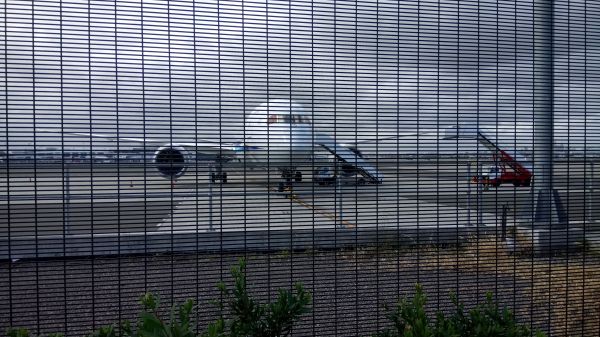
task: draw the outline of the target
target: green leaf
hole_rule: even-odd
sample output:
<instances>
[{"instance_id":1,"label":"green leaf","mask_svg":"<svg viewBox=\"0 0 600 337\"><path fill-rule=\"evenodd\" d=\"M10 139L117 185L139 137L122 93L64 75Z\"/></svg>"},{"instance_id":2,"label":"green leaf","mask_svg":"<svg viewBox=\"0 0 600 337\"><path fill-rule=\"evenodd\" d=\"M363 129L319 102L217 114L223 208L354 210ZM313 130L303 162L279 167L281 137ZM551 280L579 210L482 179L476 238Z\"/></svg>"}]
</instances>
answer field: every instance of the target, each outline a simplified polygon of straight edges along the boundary
<instances>
[{"instance_id":1,"label":"green leaf","mask_svg":"<svg viewBox=\"0 0 600 337\"><path fill-rule=\"evenodd\" d=\"M107 325L109 326L104 326L95 331L91 334L88 336L93 337L115 337L119 334L117 334L113 325Z\"/></svg>"},{"instance_id":2,"label":"green leaf","mask_svg":"<svg viewBox=\"0 0 600 337\"><path fill-rule=\"evenodd\" d=\"M126 336L130 337L134 337L134 333L132 328L131 325L130 321L126 320L120 323L120 329L123 335Z\"/></svg>"},{"instance_id":3,"label":"green leaf","mask_svg":"<svg viewBox=\"0 0 600 337\"><path fill-rule=\"evenodd\" d=\"M209 324L207 330L202 335L202 337L224 337L225 335L225 321L222 319L218 319L218 320L214 322Z\"/></svg>"},{"instance_id":4,"label":"green leaf","mask_svg":"<svg viewBox=\"0 0 600 337\"><path fill-rule=\"evenodd\" d=\"M387 316L393 324L393 329L385 329L374 336L381 337L397 336L408 337L426 337L430 336L441 337L460 337L464 336L475 337L491 337L495 336L512 337L531 337L531 332L526 326L518 324L511 310L507 308L501 308L495 300L491 292L486 293L486 298L485 302L475 307L466 314L463 304L458 301L458 297L454 294L450 294L450 298L454 305L454 311L447 317L441 312L437 311L435 324L428 317L425 310L426 298L421 286L417 284L415 288L415 294L411 301L404 297L399 301L395 310L390 312ZM536 331L536 337L546 336L541 332Z\"/></svg>"},{"instance_id":5,"label":"green leaf","mask_svg":"<svg viewBox=\"0 0 600 337\"><path fill-rule=\"evenodd\" d=\"M7 336L10 337L29 337L29 332L27 329L23 328L9 328L6 333Z\"/></svg>"},{"instance_id":6,"label":"green leaf","mask_svg":"<svg viewBox=\"0 0 600 337\"><path fill-rule=\"evenodd\" d=\"M217 286L220 291L231 315L231 319L226 320L220 319L209 325L203 336L213 337L218 336L254 336L265 337L286 336L302 314L308 312L308 305L310 301L310 294L306 292L301 284L295 284L295 294L288 290L280 289L276 301L268 304L262 304L255 300L247 291L246 264L245 259L240 259L237 266L231 267L231 274L233 278L233 285L230 291L224 282L219 282Z\"/></svg>"},{"instance_id":7,"label":"green leaf","mask_svg":"<svg viewBox=\"0 0 600 337\"><path fill-rule=\"evenodd\" d=\"M158 308L159 304L159 299L149 292L145 293L140 300L140 301L145 311L154 311Z\"/></svg>"}]
</instances>

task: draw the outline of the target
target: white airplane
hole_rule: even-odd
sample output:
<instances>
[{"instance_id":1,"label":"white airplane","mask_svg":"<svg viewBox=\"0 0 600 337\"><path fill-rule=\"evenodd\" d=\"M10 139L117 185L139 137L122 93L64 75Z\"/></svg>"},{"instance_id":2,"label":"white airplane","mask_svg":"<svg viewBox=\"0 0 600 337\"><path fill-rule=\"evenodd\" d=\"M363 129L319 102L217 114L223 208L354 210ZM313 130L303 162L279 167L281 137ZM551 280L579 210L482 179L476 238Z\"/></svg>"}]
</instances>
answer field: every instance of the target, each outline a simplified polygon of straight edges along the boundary
<instances>
[{"instance_id":1,"label":"white airplane","mask_svg":"<svg viewBox=\"0 0 600 337\"><path fill-rule=\"evenodd\" d=\"M302 181L302 173L298 168L327 165L332 163L323 163L322 159L316 160L315 151L321 148L325 150L340 163L340 169L329 171L341 175L363 175L362 181L380 185L383 181L383 176L378 170L363 159L355 144L351 145L337 143L332 137L314 130L310 114L298 103L292 100L279 99L269 101L260 105L245 117L245 140L234 143L222 143L212 140L199 140L192 142L165 143L161 140L146 138L117 138L111 135L91 133L69 133L76 136L96 137L143 144L147 148L153 146L157 147L152 160L159 173L166 178L173 180L185 174L187 168L195 164L192 153L210 155L216 158L215 168L210 177L213 182L227 183L227 172L223 169L231 162L245 162L246 167L269 169L275 167L280 171L282 180L279 184L279 192L292 185L292 181Z\"/></svg>"}]
</instances>

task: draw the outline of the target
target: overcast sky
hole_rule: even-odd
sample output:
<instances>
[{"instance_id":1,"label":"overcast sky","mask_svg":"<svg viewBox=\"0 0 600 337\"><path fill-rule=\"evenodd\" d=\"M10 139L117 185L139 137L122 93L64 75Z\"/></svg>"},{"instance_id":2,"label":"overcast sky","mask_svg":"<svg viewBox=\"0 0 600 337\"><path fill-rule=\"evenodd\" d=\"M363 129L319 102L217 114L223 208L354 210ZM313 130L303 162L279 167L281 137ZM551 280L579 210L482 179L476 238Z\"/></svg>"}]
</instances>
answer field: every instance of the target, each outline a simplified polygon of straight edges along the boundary
<instances>
[{"instance_id":1,"label":"overcast sky","mask_svg":"<svg viewBox=\"0 0 600 337\"><path fill-rule=\"evenodd\" d=\"M532 104L532 7L528 1L342 1L337 4L329 1L263 1L135 1L34 1L11 1L6 4L3 68L7 71L6 109L2 109L2 146L6 149L7 129L10 148L30 144L34 122L37 128L62 128L65 132L78 131L156 137L193 140L195 136L233 141L242 139L244 114L268 99L292 98L304 105L313 114L316 127L346 140L367 139L461 123L496 131L520 145L531 142ZM589 147L600 147L600 84L600 8L580 1L555 1L555 141L580 148L585 140ZM73 138L39 137L37 144L72 145ZM436 143L434 138L421 137L419 145ZM77 139L77 146L89 148L90 144ZM415 140L402 143L409 147L417 145Z\"/></svg>"}]
</instances>

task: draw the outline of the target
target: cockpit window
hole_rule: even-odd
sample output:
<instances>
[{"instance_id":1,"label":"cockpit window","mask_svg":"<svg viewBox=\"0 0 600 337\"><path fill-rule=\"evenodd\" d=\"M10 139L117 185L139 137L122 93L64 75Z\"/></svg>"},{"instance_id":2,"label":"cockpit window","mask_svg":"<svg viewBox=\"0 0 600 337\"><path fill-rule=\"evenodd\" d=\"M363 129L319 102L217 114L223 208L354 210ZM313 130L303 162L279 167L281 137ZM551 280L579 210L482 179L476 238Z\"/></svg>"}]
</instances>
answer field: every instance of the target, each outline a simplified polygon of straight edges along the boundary
<instances>
[{"instance_id":1,"label":"cockpit window","mask_svg":"<svg viewBox=\"0 0 600 337\"><path fill-rule=\"evenodd\" d=\"M279 123L300 124L310 124L310 117L305 115L287 115L289 114L283 115L272 114L268 116L267 124Z\"/></svg>"}]
</instances>

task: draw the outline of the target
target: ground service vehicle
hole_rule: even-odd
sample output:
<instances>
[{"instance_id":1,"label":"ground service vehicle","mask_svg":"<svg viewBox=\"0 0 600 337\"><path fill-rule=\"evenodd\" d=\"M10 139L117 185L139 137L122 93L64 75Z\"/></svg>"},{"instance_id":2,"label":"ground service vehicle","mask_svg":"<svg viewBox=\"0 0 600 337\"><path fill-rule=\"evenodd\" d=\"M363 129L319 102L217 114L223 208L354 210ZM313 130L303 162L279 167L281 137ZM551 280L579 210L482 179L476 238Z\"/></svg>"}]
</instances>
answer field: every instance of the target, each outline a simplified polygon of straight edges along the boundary
<instances>
[{"instance_id":1,"label":"ground service vehicle","mask_svg":"<svg viewBox=\"0 0 600 337\"><path fill-rule=\"evenodd\" d=\"M341 185L363 185L367 184L367 180L362 176L355 173L347 173L343 172L336 173L336 169L329 167L321 167L316 170L315 171L313 180L318 184L322 186L334 185L338 180Z\"/></svg>"},{"instance_id":2,"label":"ground service vehicle","mask_svg":"<svg viewBox=\"0 0 600 337\"><path fill-rule=\"evenodd\" d=\"M516 187L527 187L531 185L532 176L531 169L528 164L522 163L516 160L505 151L499 148L494 144L495 153L493 155L495 165L485 167L478 175L474 176L471 180L476 183L480 183L488 186L497 187L503 184L511 183Z\"/></svg>"},{"instance_id":3,"label":"ground service vehicle","mask_svg":"<svg viewBox=\"0 0 600 337\"><path fill-rule=\"evenodd\" d=\"M497 187L503 184L511 183L516 187L526 187L530 186L533 178L532 167L527 158L516 150L516 141L502 143L500 139L503 134L499 131L489 133L477 128L467 127L457 125L453 127L446 129L444 139L474 139L487 148L492 154L494 165L487 166L470 179L472 182Z\"/></svg>"}]
</instances>

